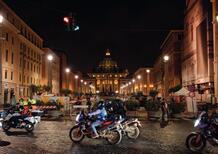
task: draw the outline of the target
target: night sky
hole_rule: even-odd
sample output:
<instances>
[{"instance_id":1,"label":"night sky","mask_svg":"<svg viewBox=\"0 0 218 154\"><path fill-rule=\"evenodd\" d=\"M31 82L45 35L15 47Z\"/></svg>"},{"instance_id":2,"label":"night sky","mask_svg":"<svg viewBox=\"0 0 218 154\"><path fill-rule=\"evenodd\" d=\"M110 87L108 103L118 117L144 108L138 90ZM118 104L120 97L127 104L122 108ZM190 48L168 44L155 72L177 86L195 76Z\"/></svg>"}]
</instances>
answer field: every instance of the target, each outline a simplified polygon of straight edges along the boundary
<instances>
[{"instance_id":1,"label":"night sky","mask_svg":"<svg viewBox=\"0 0 218 154\"><path fill-rule=\"evenodd\" d=\"M68 55L71 67L82 72L87 72L92 70L104 56L105 51L108 47L111 51L113 59L117 61L120 67L127 68L130 72L134 72L137 68L141 67L152 66L155 60L160 53L160 46L170 29L182 29L183 27L185 0L131 0L94 0L90 1L86 0L5 0L5 2L35 31L44 39L45 46L64 50ZM67 15L70 12L76 13L77 20L81 30L77 32L66 32L63 22L63 17Z\"/></svg>"}]
</instances>

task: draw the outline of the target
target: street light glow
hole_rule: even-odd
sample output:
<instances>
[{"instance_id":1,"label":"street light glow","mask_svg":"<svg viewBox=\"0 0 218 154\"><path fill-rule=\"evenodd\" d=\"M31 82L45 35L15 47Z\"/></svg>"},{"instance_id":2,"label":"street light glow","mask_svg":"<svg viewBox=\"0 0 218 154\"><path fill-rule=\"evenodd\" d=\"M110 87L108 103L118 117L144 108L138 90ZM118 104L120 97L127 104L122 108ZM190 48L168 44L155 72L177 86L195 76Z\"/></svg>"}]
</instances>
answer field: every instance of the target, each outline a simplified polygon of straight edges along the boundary
<instances>
[{"instance_id":1,"label":"street light glow","mask_svg":"<svg viewBox=\"0 0 218 154\"><path fill-rule=\"evenodd\" d=\"M87 83L88 82L84 82L85 86Z\"/></svg>"},{"instance_id":2,"label":"street light glow","mask_svg":"<svg viewBox=\"0 0 218 154\"><path fill-rule=\"evenodd\" d=\"M165 63L166 62L169 60L169 56L167 55L166 54L163 58Z\"/></svg>"},{"instance_id":3,"label":"street light glow","mask_svg":"<svg viewBox=\"0 0 218 154\"><path fill-rule=\"evenodd\" d=\"M138 75L137 78L140 79L141 79L141 75Z\"/></svg>"},{"instance_id":4,"label":"street light glow","mask_svg":"<svg viewBox=\"0 0 218 154\"><path fill-rule=\"evenodd\" d=\"M133 84L135 81L135 79L132 79Z\"/></svg>"},{"instance_id":5,"label":"street light glow","mask_svg":"<svg viewBox=\"0 0 218 154\"><path fill-rule=\"evenodd\" d=\"M83 80L80 80L81 83L83 83Z\"/></svg>"},{"instance_id":6,"label":"street light glow","mask_svg":"<svg viewBox=\"0 0 218 154\"><path fill-rule=\"evenodd\" d=\"M131 82L129 82L129 85L131 85Z\"/></svg>"},{"instance_id":7,"label":"street light glow","mask_svg":"<svg viewBox=\"0 0 218 154\"><path fill-rule=\"evenodd\" d=\"M216 17L216 21L218 22L218 14Z\"/></svg>"},{"instance_id":8,"label":"street light glow","mask_svg":"<svg viewBox=\"0 0 218 154\"><path fill-rule=\"evenodd\" d=\"M80 77L77 75L74 76L76 80L77 79Z\"/></svg>"},{"instance_id":9,"label":"street light glow","mask_svg":"<svg viewBox=\"0 0 218 154\"><path fill-rule=\"evenodd\" d=\"M150 73L150 70L148 69L145 71L148 73Z\"/></svg>"},{"instance_id":10,"label":"street light glow","mask_svg":"<svg viewBox=\"0 0 218 154\"><path fill-rule=\"evenodd\" d=\"M66 73L69 73L70 71L69 67L68 69L67 67L65 70Z\"/></svg>"},{"instance_id":11,"label":"street light glow","mask_svg":"<svg viewBox=\"0 0 218 154\"><path fill-rule=\"evenodd\" d=\"M53 57L50 53L47 57L48 60L51 61L53 60ZM1 20L1 19L0 18L0 20Z\"/></svg>"},{"instance_id":12,"label":"street light glow","mask_svg":"<svg viewBox=\"0 0 218 154\"><path fill-rule=\"evenodd\" d=\"M4 23L3 22L4 17L1 15L0 16L0 23Z\"/></svg>"}]
</instances>

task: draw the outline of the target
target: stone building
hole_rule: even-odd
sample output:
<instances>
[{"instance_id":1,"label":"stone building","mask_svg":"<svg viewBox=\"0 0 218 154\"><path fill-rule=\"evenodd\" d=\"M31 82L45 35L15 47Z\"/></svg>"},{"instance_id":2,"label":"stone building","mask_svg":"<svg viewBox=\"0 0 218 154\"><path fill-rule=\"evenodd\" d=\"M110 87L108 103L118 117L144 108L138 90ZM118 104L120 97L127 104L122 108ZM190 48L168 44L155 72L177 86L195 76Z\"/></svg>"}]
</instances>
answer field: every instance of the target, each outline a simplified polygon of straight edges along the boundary
<instances>
[{"instance_id":1,"label":"stone building","mask_svg":"<svg viewBox=\"0 0 218 154\"><path fill-rule=\"evenodd\" d=\"M1 11L0 13L3 18L3 22L0 27L1 31L0 50L1 57L0 61L1 73L1 90L0 95L2 96L0 103L10 103L11 96L14 94L17 96L30 96L30 91L29 86L32 84L39 84L41 80L42 62L42 57L43 53L42 48L43 42L42 38L38 35L19 17L2 1L0 1L0 5Z\"/></svg>"},{"instance_id":2,"label":"stone building","mask_svg":"<svg viewBox=\"0 0 218 154\"><path fill-rule=\"evenodd\" d=\"M120 91L121 84L123 79L128 75L128 71L120 68L118 67L117 62L113 61L111 57L111 54L109 50L107 50L105 54L105 58L99 63L98 67L94 69L91 73L88 73L89 77L93 82L93 86L95 87L95 91L98 93L103 93L107 94L112 93L119 93Z\"/></svg>"},{"instance_id":3,"label":"stone building","mask_svg":"<svg viewBox=\"0 0 218 154\"><path fill-rule=\"evenodd\" d=\"M144 67L146 68L140 68L134 73L132 81L128 82L130 83L133 90L132 92L141 92L145 95L149 95L150 90L152 90L154 86L153 83L153 77L152 72L153 74L152 70L153 72L152 68L148 67Z\"/></svg>"},{"instance_id":4,"label":"stone building","mask_svg":"<svg viewBox=\"0 0 218 154\"><path fill-rule=\"evenodd\" d=\"M181 54L183 50L183 30L171 30L165 39L160 48L162 54L162 58L163 70L162 75L163 79L162 79L164 95L166 97L170 96L169 95L169 90L177 86L182 85L181 66ZM168 60L164 59L164 56L168 56Z\"/></svg>"},{"instance_id":5,"label":"stone building","mask_svg":"<svg viewBox=\"0 0 218 154\"><path fill-rule=\"evenodd\" d=\"M49 48L43 48L44 54L43 59L42 76L42 80L41 84L44 85L48 85L49 81L48 82L49 78L51 78L52 92L52 93L57 94L61 93L60 92L60 60L59 56L53 50ZM50 61L48 60L48 56L50 55L54 58Z\"/></svg>"},{"instance_id":6,"label":"stone building","mask_svg":"<svg viewBox=\"0 0 218 154\"><path fill-rule=\"evenodd\" d=\"M213 93L213 77L214 73L213 66L213 46L212 23L212 5L210 0L186 0L186 6L184 24L184 50L182 53L182 82L183 86L190 88L192 85L197 91L195 94L197 99L201 99L206 100L211 93ZM199 90L203 92L203 96L199 94Z\"/></svg>"}]
</instances>

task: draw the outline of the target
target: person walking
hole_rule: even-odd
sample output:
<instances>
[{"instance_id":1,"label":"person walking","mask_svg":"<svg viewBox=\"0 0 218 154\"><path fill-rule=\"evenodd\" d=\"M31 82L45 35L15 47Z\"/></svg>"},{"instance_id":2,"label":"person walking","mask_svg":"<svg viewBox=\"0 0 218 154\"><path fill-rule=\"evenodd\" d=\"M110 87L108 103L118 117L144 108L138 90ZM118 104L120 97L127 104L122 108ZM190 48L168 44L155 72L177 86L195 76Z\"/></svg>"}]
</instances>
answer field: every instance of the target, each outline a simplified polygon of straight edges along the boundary
<instances>
[{"instance_id":1,"label":"person walking","mask_svg":"<svg viewBox=\"0 0 218 154\"><path fill-rule=\"evenodd\" d=\"M92 104L90 100L90 97L87 97L87 101L86 104L88 107L88 112L92 111L91 110L91 106Z\"/></svg>"},{"instance_id":2,"label":"person walking","mask_svg":"<svg viewBox=\"0 0 218 154\"><path fill-rule=\"evenodd\" d=\"M165 99L163 98L161 102L161 112L162 110L161 122L166 123L164 122L168 122L168 105Z\"/></svg>"}]
</instances>

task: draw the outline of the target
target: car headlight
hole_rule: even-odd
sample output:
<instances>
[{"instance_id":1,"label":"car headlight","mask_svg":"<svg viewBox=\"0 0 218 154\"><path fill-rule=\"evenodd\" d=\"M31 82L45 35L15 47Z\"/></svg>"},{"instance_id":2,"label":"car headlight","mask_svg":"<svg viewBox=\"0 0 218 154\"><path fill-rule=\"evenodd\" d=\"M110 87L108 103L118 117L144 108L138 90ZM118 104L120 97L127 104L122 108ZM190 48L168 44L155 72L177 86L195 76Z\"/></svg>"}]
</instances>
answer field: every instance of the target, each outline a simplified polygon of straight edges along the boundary
<instances>
[{"instance_id":1,"label":"car headlight","mask_svg":"<svg viewBox=\"0 0 218 154\"><path fill-rule=\"evenodd\" d=\"M194 124L194 127L197 127L199 125L200 121L200 119L197 119Z\"/></svg>"}]
</instances>

